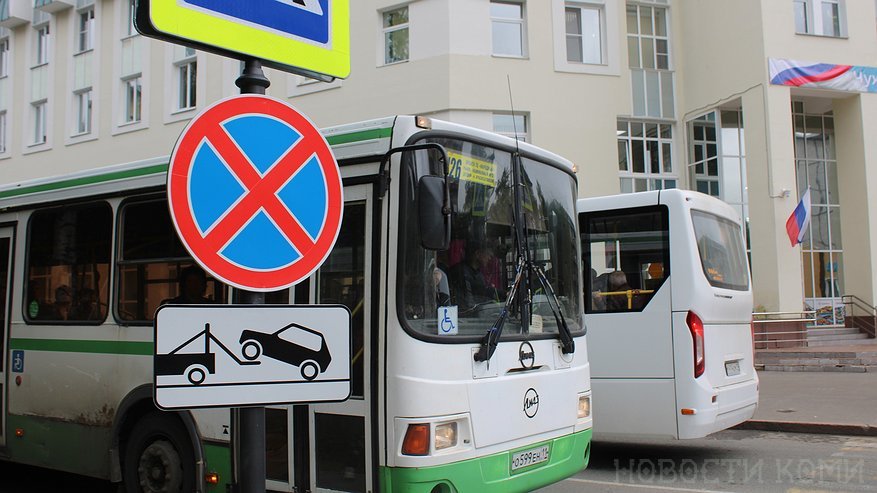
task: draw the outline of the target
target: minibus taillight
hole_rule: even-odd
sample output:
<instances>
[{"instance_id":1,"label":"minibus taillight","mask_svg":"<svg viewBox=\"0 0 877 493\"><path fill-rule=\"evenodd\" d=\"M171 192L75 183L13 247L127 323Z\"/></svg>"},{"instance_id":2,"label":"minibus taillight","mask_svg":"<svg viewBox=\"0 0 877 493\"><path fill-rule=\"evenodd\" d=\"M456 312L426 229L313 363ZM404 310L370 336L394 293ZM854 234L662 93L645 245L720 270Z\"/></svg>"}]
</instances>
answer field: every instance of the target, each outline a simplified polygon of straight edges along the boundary
<instances>
[{"instance_id":1,"label":"minibus taillight","mask_svg":"<svg viewBox=\"0 0 877 493\"><path fill-rule=\"evenodd\" d=\"M702 320L694 313L689 310L686 321L693 338L694 366L694 377L696 378L700 376L704 373L705 367L704 340L704 328Z\"/></svg>"},{"instance_id":2,"label":"minibus taillight","mask_svg":"<svg viewBox=\"0 0 877 493\"><path fill-rule=\"evenodd\" d=\"M409 424L403 441L401 451L403 455L414 456L424 456L429 454L430 440L429 432L430 428L430 424Z\"/></svg>"}]
</instances>

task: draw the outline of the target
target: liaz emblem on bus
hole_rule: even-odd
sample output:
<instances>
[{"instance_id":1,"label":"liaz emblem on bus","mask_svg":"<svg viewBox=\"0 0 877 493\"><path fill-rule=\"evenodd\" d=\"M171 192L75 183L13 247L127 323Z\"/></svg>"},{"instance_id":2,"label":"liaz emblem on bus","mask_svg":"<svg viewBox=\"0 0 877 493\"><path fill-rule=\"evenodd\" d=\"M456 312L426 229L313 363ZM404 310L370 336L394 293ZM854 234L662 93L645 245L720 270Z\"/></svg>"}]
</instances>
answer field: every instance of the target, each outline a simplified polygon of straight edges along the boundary
<instances>
[{"instance_id":1,"label":"liaz emblem on bus","mask_svg":"<svg viewBox=\"0 0 877 493\"><path fill-rule=\"evenodd\" d=\"M533 388L529 388L525 394L524 399L524 404L523 409L528 418L533 418L537 414L539 405L539 397L537 392Z\"/></svg>"}]
</instances>

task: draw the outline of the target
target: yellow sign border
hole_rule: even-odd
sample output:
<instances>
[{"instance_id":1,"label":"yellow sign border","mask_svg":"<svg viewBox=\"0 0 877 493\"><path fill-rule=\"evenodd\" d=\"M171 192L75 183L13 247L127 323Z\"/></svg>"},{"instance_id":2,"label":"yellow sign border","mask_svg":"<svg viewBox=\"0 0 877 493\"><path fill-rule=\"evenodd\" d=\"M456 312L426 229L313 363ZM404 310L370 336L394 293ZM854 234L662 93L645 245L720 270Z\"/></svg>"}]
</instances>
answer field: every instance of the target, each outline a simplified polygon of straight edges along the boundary
<instances>
[{"instance_id":1,"label":"yellow sign border","mask_svg":"<svg viewBox=\"0 0 877 493\"><path fill-rule=\"evenodd\" d=\"M179 5L177 0L150 0L149 5L150 21L157 30L170 35L287 66L299 68L340 78L346 78L350 72L350 55L349 0L331 0L331 19L329 48L321 47L264 29L237 22Z\"/></svg>"}]
</instances>

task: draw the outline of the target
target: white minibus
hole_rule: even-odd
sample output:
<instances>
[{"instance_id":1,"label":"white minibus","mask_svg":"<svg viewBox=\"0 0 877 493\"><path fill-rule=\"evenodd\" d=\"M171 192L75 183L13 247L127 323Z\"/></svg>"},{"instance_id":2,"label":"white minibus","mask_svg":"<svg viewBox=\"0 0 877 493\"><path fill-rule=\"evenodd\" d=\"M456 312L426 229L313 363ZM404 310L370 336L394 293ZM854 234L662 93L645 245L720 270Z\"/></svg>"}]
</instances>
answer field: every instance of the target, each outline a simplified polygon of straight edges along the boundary
<instances>
[{"instance_id":1,"label":"white minibus","mask_svg":"<svg viewBox=\"0 0 877 493\"><path fill-rule=\"evenodd\" d=\"M728 428L751 418L758 403L758 378L753 366L751 315L753 302L746 250L740 217L732 207L718 199L696 192L671 189L578 200L578 210L582 241L586 320L593 387L595 437L670 437L680 439L699 438Z\"/></svg>"}]
</instances>

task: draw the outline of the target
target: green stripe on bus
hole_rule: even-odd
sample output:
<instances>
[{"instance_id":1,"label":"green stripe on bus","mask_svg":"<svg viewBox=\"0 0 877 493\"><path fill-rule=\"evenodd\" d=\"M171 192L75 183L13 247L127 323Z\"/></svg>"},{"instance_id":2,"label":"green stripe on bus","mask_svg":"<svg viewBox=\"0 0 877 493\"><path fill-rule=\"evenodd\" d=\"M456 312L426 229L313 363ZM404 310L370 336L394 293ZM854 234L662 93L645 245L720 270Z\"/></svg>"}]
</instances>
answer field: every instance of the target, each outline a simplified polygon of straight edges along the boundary
<instances>
[{"instance_id":1,"label":"green stripe on bus","mask_svg":"<svg viewBox=\"0 0 877 493\"><path fill-rule=\"evenodd\" d=\"M392 129L388 127L361 131L327 137L327 142L331 145L336 145L349 143L359 141L371 140L385 138L389 138L392 134Z\"/></svg>"},{"instance_id":2,"label":"green stripe on bus","mask_svg":"<svg viewBox=\"0 0 877 493\"><path fill-rule=\"evenodd\" d=\"M480 493L500 493L532 491L572 476L587 466L589 460L592 429L583 431L519 449L438 466L418 467L380 467L380 491L384 493L428 493L436 491L462 493L476 491ZM511 471L511 457L513 453L528 450L543 445L550 447L550 458L546 463Z\"/></svg>"},{"instance_id":3,"label":"green stripe on bus","mask_svg":"<svg viewBox=\"0 0 877 493\"><path fill-rule=\"evenodd\" d=\"M127 355L146 355L150 356L154 354L154 346L152 342L101 341L97 340L73 340L15 338L10 340L9 345L10 349L58 352L70 352Z\"/></svg>"},{"instance_id":4,"label":"green stripe on bus","mask_svg":"<svg viewBox=\"0 0 877 493\"><path fill-rule=\"evenodd\" d=\"M99 175L69 179L56 182L48 183L10 190L0 191L0 199L24 195L34 193L59 190L79 186L95 184L123 179L167 172L168 164L165 163L136 169L108 173Z\"/></svg>"}]
</instances>

